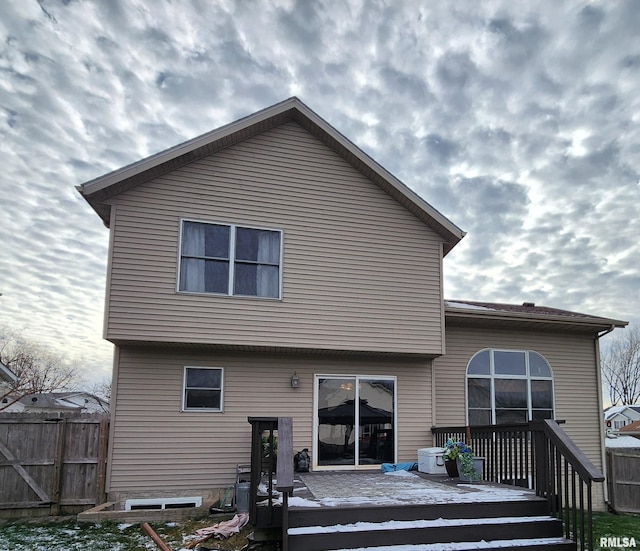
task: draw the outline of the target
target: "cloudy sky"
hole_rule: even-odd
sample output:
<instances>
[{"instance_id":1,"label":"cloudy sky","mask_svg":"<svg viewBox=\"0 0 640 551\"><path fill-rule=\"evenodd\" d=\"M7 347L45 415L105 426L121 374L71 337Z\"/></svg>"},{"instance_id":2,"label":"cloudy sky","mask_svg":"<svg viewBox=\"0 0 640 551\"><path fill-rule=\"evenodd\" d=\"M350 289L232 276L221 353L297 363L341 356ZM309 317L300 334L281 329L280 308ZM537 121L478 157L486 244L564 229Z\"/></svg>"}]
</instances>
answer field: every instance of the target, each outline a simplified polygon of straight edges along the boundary
<instances>
[{"instance_id":1,"label":"cloudy sky","mask_svg":"<svg viewBox=\"0 0 640 551\"><path fill-rule=\"evenodd\" d=\"M469 234L445 260L447 298L519 303L523 301L640 322L640 254L638 208L640 193L640 11L636 1L417 1L85 0L5 0L0 3L0 183L0 323L84 361L89 379L99 380L111 371L111 345L101 340L108 232L74 186L295 95Z\"/></svg>"}]
</instances>

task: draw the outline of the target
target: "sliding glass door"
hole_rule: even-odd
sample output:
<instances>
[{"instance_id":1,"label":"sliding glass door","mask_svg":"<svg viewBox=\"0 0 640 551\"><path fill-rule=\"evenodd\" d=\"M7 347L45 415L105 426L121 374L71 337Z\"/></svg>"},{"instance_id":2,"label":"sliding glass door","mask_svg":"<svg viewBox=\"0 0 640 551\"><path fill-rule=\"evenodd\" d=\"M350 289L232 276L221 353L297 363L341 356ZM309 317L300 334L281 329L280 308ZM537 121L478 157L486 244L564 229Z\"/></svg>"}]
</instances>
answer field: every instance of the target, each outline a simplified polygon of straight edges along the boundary
<instances>
[{"instance_id":1,"label":"sliding glass door","mask_svg":"<svg viewBox=\"0 0 640 551\"><path fill-rule=\"evenodd\" d=\"M320 376L315 377L315 422L316 446L314 452L316 466L321 467L345 468L379 464L395 461L395 377L345 376Z\"/></svg>"}]
</instances>

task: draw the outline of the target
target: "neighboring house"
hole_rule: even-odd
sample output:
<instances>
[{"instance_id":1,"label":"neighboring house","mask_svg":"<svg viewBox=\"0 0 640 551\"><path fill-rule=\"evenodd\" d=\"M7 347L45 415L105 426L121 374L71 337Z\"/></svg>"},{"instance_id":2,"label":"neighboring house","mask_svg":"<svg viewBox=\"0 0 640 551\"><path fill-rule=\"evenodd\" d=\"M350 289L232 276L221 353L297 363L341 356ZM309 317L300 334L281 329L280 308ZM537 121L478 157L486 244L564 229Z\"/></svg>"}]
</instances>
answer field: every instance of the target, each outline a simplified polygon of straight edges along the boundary
<instances>
[{"instance_id":1,"label":"neighboring house","mask_svg":"<svg viewBox=\"0 0 640 551\"><path fill-rule=\"evenodd\" d=\"M618 434L621 436L632 436L636 438L640 438L640 421L635 421L628 424L623 427L624 428L619 429Z\"/></svg>"},{"instance_id":2,"label":"neighboring house","mask_svg":"<svg viewBox=\"0 0 640 551\"><path fill-rule=\"evenodd\" d=\"M383 460L416 461L417 449L432 446L431 426L495 423L550 417L566 421L563 428L597 466L602 467L603 445L598 350L599 336L626 322L527 304L521 306L443 300L443 260L465 233L294 97L270 108L82 185L78 189L110 229L105 336L115 347L110 446L107 479L108 499L121 502L131 497L212 496L235 481L236 465L250 461L250 416L293 416L295 449L310 448L313 470L377 468Z\"/></svg>"},{"instance_id":3,"label":"neighboring house","mask_svg":"<svg viewBox=\"0 0 640 551\"><path fill-rule=\"evenodd\" d=\"M613 406L605 410L604 415L604 419L607 430L612 430L616 431L621 429L632 422L640 420L640 406L636 405L622 405L620 406Z\"/></svg>"},{"instance_id":4,"label":"neighboring house","mask_svg":"<svg viewBox=\"0 0 640 551\"><path fill-rule=\"evenodd\" d=\"M53 392L51 393L40 393L27 395L22 397L11 405L3 410L4 412L11 413L21 412L30 413L40 412L45 413L79 412L84 413L109 413L109 404L104 400L94 395L83 392ZM8 396L5 400L12 401Z\"/></svg>"},{"instance_id":5,"label":"neighboring house","mask_svg":"<svg viewBox=\"0 0 640 551\"><path fill-rule=\"evenodd\" d=\"M631 436L623 435L623 432L618 434L607 434L607 437L605 439L605 445L607 449L640 449L640 441L638 438Z\"/></svg>"}]
</instances>

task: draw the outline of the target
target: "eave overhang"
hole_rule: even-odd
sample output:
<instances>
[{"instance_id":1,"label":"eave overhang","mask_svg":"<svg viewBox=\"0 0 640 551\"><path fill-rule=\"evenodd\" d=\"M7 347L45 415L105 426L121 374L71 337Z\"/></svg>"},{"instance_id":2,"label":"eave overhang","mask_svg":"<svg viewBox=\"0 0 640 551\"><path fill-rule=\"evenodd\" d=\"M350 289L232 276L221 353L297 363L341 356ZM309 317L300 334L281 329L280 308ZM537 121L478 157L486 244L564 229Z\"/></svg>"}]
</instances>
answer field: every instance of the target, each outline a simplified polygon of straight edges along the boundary
<instances>
[{"instance_id":1,"label":"eave overhang","mask_svg":"<svg viewBox=\"0 0 640 551\"><path fill-rule=\"evenodd\" d=\"M597 334L601 332L607 332L613 329L626 327L629 322L620 320L570 312L563 314L554 314L544 313L532 307L530 312L512 312L501 310L497 304L495 309L466 308L459 306L449 306L445 300L445 325L450 326L486 327L535 328L541 330L559 330L568 332Z\"/></svg>"},{"instance_id":2,"label":"eave overhang","mask_svg":"<svg viewBox=\"0 0 640 551\"><path fill-rule=\"evenodd\" d=\"M78 186L78 190L102 219L108 228L110 221L110 209L109 199L136 186L184 166L189 163L215 153L283 124L293 121L301 125L416 216L443 238L445 256L466 234L453 223L375 161L298 99L293 97L282 102L171 148L114 171Z\"/></svg>"}]
</instances>

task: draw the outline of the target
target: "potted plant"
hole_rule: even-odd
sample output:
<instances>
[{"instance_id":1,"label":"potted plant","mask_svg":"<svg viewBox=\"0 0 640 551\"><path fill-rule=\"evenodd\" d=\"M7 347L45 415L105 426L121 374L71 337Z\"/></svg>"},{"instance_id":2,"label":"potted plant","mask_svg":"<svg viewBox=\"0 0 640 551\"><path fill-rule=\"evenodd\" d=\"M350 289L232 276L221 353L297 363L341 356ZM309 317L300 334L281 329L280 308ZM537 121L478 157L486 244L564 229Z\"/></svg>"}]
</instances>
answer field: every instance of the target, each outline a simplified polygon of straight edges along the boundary
<instances>
[{"instance_id":1,"label":"potted plant","mask_svg":"<svg viewBox=\"0 0 640 551\"><path fill-rule=\"evenodd\" d=\"M452 477L459 477L461 481L468 482L481 481L484 458L474 457L472 448L463 442L449 439L445 445L443 456L447 473Z\"/></svg>"},{"instance_id":2,"label":"potted plant","mask_svg":"<svg viewBox=\"0 0 640 551\"><path fill-rule=\"evenodd\" d=\"M463 442L454 440L450 438L447 441L444 447L443 457L447 474L451 477L459 477L459 472L457 466L457 460L467 447Z\"/></svg>"}]
</instances>

